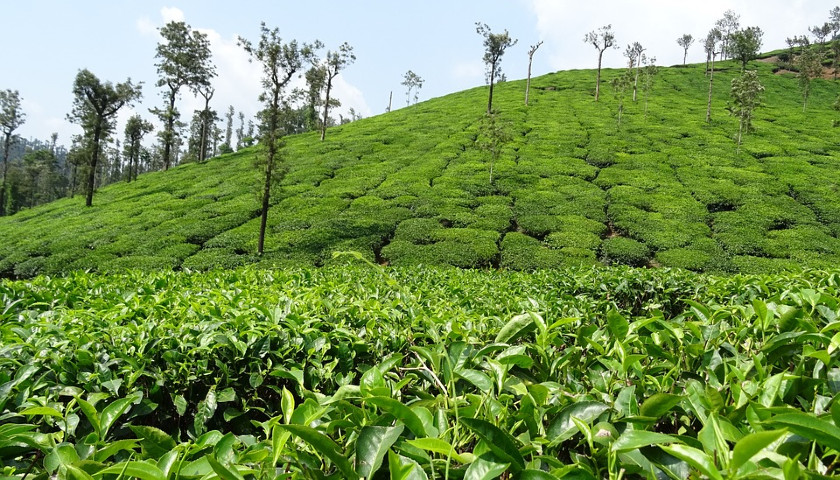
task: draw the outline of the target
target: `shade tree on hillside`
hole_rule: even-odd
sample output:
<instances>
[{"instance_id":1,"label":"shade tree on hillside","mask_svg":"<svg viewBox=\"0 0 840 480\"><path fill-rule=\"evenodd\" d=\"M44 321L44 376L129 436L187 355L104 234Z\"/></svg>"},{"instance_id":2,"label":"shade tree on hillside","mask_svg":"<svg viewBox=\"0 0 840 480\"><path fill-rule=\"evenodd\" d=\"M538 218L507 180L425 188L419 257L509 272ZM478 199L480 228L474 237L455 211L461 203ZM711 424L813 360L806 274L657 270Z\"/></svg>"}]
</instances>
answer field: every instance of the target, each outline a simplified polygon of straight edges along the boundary
<instances>
[{"instance_id":1,"label":"shade tree on hillside","mask_svg":"<svg viewBox=\"0 0 840 480\"><path fill-rule=\"evenodd\" d=\"M501 70L501 60L506 50L516 44L518 40L511 38L507 29L502 33L493 33L488 25L480 22L476 22L476 32L483 37L484 54L482 59L485 65L486 80L489 85L489 92L487 112L489 115L492 111L492 106L494 87L497 77L500 81L505 78Z\"/></svg>"},{"instance_id":2,"label":"shade tree on hillside","mask_svg":"<svg viewBox=\"0 0 840 480\"><path fill-rule=\"evenodd\" d=\"M334 80L343 70L354 62L356 58L353 52L353 47L345 41L336 51L328 51L322 64L324 73L324 84L325 98L323 102L323 115L321 123L321 133L320 138L322 142L325 139L326 129L329 123L329 111L331 104L330 96Z\"/></svg>"},{"instance_id":3,"label":"shade tree on hillside","mask_svg":"<svg viewBox=\"0 0 840 480\"><path fill-rule=\"evenodd\" d=\"M803 98L803 111L806 111L808 100L810 95L812 80L820 76L823 70L822 63L822 55L816 49L812 48L809 40L806 36L802 36L797 40L801 48L798 55L794 59L794 64L798 71L798 76Z\"/></svg>"},{"instance_id":4,"label":"shade tree on hillside","mask_svg":"<svg viewBox=\"0 0 840 480\"><path fill-rule=\"evenodd\" d=\"M210 84L205 85L197 85L193 90L196 94L204 99L204 108L198 114L199 128L197 128L199 135L198 156L197 161L202 162L207 159L207 152L211 141L211 137L213 126L218 119L216 112L210 109L209 104L216 90Z\"/></svg>"},{"instance_id":5,"label":"shade tree on hillside","mask_svg":"<svg viewBox=\"0 0 840 480\"><path fill-rule=\"evenodd\" d=\"M644 66L642 69L642 89L645 102L644 113L645 119L647 118L649 93L651 91L656 77L659 72L659 67L656 66L656 58L654 57L646 58L643 54L642 62Z\"/></svg>"},{"instance_id":6,"label":"shade tree on hillside","mask_svg":"<svg viewBox=\"0 0 840 480\"><path fill-rule=\"evenodd\" d=\"M721 31L716 27L710 30L704 43L704 48L707 53L707 57L711 62L708 68L709 83L707 107L706 118L707 123L711 121L711 108L713 89L714 68L715 56L722 51L717 49L723 46L721 44L723 37Z\"/></svg>"},{"instance_id":7,"label":"shade tree on hillside","mask_svg":"<svg viewBox=\"0 0 840 480\"><path fill-rule=\"evenodd\" d=\"M686 61L688 49L692 46L695 41L694 37L690 34L684 34L676 40L676 41L679 46L683 48L684 52L683 65L686 65Z\"/></svg>"},{"instance_id":8,"label":"shade tree on hillside","mask_svg":"<svg viewBox=\"0 0 840 480\"><path fill-rule=\"evenodd\" d=\"M537 44L531 45L528 51L528 65L526 86L525 99L525 105L527 106L529 102L529 97L531 78L532 65L533 57L536 52L539 48L544 42L540 40Z\"/></svg>"},{"instance_id":9,"label":"shade tree on hillside","mask_svg":"<svg viewBox=\"0 0 840 480\"><path fill-rule=\"evenodd\" d=\"M84 131L83 141L87 143L86 180L85 187L86 196L85 205L91 207L95 187L95 178L104 140L112 133L115 126L116 115L122 107L130 105L141 97L141 85L132 83L130 79L115 85L108 81L103 82L87 69L82 69L77 75L74 81L73 90L74 99L72 111L68 116L68 120L81 126Z\"/></svg>"},{"instance_id":10,"label":"shade tree on hillside","mask_svg":"<svg viewBox=\"0 0 840 480\"><path fill-rule=\"evenodd\" d=\"M319 112L322 105L322 92L324 91L326 78L326 70L324 66L315 62L305 73L304 76L306 84L306 89L299 94L303 97L305 114L304 115L306 128L311 131L320 130L321 121L319 116Z\"/></svg>"},{"instance_id":11,"label":"shade tree on hillside","mask_svg":"<svg viewBox=\"0 0 840 480\"><path fill-rule=\"evenodd\" d=\"M584 38L584 42L593 45L598 52L598 60L596 78L595 101L597 102L599 98L602 60L604 52L609 48L619 48L616 41L611 25L609 24L600 28L596 31L594 30L586 34Z\"/></svg>"},{"instance_id":12,"label":"shade tree on hillside","mask_svg":"<svg viewBox=\"0 0 840 480\"><path fill-rule=\"evenodd\" d=\"M163 168L168 169L173 163L173 151L177 150L178 136L176 130L179 113L175 106L181 87L189 87L194 93L198 90L205 91L209 88L211 79L217 75L211 59L210 43L206 35L195 30L185 23L172 21L160 28L161 42L158 43L155 57L159 63L155 63L159 77L157 87L165 87L163 94L165 101L164 107L152 109L152 113L158 116L165 126L160 133L163 149Z\"/></svg>"},{"instance_id":13,"label":"shade tree on hillside","mask_svg":"<svg viewBox=\"0 0 840 480\"><path fill-rule=\"evenodd\" d=\"M738 77L732 79L730 95L731 99L730 110L731 114L739 119L739 128L737 136L737 144L739 148L742 140L742 135L752 131L752 118L754 110L760 106L761 100L761 95L764 90L764 86L759 81L757 71L745 71Z\"/></svg>"},{"instance_id":14,"label":"shade tree on hillside","mask_svg":"<svg viewBox=\"0 0 840 480\"><path fill-rule=\"evenodd\" d=\"M0 184L0 217L6 214L7 181L10 151L15 138L13 134L25 121L25 115L22 111L21 106L21 98L17 90L6 89L8 90L0 90L0 130L3 136L3 148L2 181Z\"/></svg>"},{"instance_id":15,"label":"shade tree on hillside","mask_svg":"<svg viewBox=\"0 0 840 480\"><path fill-rule=\"evenodd\" d=\"M489 177L490 186L494 185L495 179L494 174L496 165L501 157L506 144L512 140L512 135L510 131L510 125L499 118L499 113L492 111L483 116L479 124L478 134L476 138L476 146L488 155Z\"/></svg>"},{"instance_id":16,"label":"shade tree on hillside","mask_svg":"<svg viewBox=\"0 0 840 480\"><path fill-rule=\"evenodd\" d=\"M762 45L763 31L758 27L747 27L747 28L739 30L731 34L729 38L729 49L731 58L738 60L741 64L741 71L744 72L748 62L756 58Z\"/></svg>"},{"instance_id":17,"label":"shade tree on hillside","mask_svg":"<svg viewBox=\"0 0 840 480\"><path fill-rule=\"evenodd\" d=\"M723 17L716 22L715 28L719 30L721 46L720 50L721 60L732 57L730 48L731 42L731 35L740 28L740 15L735 13L733 10L728 10L724 13Z\"/></svg>"},{"instance_id":18,"label":"shade tree on hillside","mask_svg":"<svg viewBox=\"0 0 840 480\"><path fill-rule=\"evenodd\" d=\"M260 40L256 45L239 36L238 42L249 55L251 60L256 60L262 68L263 76L261 81L263 90L259 97L264 107L259 113L259 125L260 143L264 149L257 154L263 168L260 228L258 242L258 254L262 255L264 251L265 235L272 183L277 175L284 170L279 165L282 160L282 142L284 121L283 117L285 97L285 90L291 80L307 63L312 61L314 55L313 46L308 44L299 44L295 39L284 43L277 28L270 29L262 22Z\"/></svg>"},{"instance_id":19,"label":"shade tree on hillside","mask_svg":"<svg viewBox=\"0 0 840 480\"><path fill-rule=\"evenodd\" d=\"M424 80L418 75L411 70L408 70L404 75L402 84L406 89L406 105L409 106L413 97L415 105L419 98L419 90L423 87Z\"/></svg>"},{"instance_id":20,"label":"shade tree on hillside","mask_svg":"<svg viewBox=\"0 0 840 480\"><path fill-rule=\"evenodd\" d=\"M633 71L633 101L637 101L637 89L642 60L645 49L638 41L631 44L628 44L623 55L628 58L628 70Z\"/></svg>"},{"instance_id":21,"label":"shade tree on hillside","mask_svg":"<svg viewBox=\"0 0 840 480\"><path fill-rule=\"evenodd\" d=\"M621 74L610 81L610 85L612 86L614 96L617 101L617 129L620 130L624 108L625 101L629 88L634 82L634 66L628 66Z\"/></svg>"},{"instance_id":22,"label":"shade tree on hillside","mask_svg":"<svg viewBox=\"0 0 840 480\"><path fill-rule=\"evenodd\" d=\"M125 137L124 144L124 155L127 165L127 169L125 177L126 182L130 182L137 179L140 163L141 154L143 149L142 142L143 137L154 130L153 125L138 115L133 115L128 120L124 132Z\"/></svg>"}]
</instances>

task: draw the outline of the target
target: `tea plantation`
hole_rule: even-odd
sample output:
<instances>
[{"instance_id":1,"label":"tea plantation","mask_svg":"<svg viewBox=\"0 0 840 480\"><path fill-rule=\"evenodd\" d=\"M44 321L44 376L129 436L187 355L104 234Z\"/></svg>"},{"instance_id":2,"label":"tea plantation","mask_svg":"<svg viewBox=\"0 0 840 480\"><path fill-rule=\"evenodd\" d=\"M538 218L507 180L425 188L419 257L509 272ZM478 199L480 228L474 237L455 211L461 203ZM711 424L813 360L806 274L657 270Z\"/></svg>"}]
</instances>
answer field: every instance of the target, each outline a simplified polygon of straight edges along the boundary
<instances>
[{"instance_id":1,"label":"tea plantation","mask_svg":"<svg viewBox=\"0 0 840 480\"><path fill-rule=\"evenodd\" d=\"M697 271L758 273L834 265L840 260L839 139L833 106L840 82L816 79L805 111L795 74L775 75L771 63L752 62L766 88L763 105L755 114L755 130L738 150L734 140L739 122L727 112L730 81L740 68L728 61L716 72L711 124L705 122L708 81L702 65L661 69L647 98L626 102L620 130L617 124L617 102L605 84L600 102L593 100L594 71L559 72L533 79L530 106L523 106L524 81L500 84L494 102L512 137L494 168L494 182L490 182L488 154L475 146L488 89L479 87L331 129L324 143L311 133L286 138L285 173L272 199L265 256L256 256L259 174L252 164L260 148L247 149L200 164L186 164L166 172L143 174L137 183L109 186L97 192L93 208L84 208L80 198L62 200L0 220L0 276L22 278L82 269L100 271L227 268L254 263L265 266L321 266L330 263L334 251L357 250L374 262L399 266L421 264L527 270L575 265L614 264L679 267ZM621 72L605 71L606 80Z\"/></svg>"},{"instance_id":2,"label":"tea plantation","mask_svg":"<svg viewBox=\"0 0 840 480\"><path fill-rule=\"evenodd\" d=\"M767 479L828 478L835 474L840 456L840 275L810 270L791 275L715 277L679 270L590 267L533 273L413 267L384 269L373 265L276 270L249 268L212 272L127 273L108 275L77 273L61 278L0 282L0 475L3 479L146 480L207 479L442 478L487 479L754 478Z\"/></svg>"},{"instance_id":3,"label":"tea plantation","mask_svg":"<svg viewBox=\"0 0 840 480\"><path fill-rule=\"evenodd\" d=\"M817 479L837 477L840 460L840 218L837 111L832 108L840 83L816 79L806 109L795 76L774 74L771 63L754 62L767 92L741 148L734 143L739 124L726 110L729 83L738 68L725 62L717 74L711 124L705 122L708 81L701 66L662 69L649 96L626 104L619 129L616 102L606 87L595 104L592 71L561 72L534 79L527 108L522 81L499 84L495 101L511 138L490 174L489 154L477 147L486 89L478 88L330 129L323 143L313 133L286 138L284 171L273 198L265 255L256 255L259 175L254 166L259 146L98 190L90 209L79 198L62 200L0 219L0 480L515 479Z\"/></svg>"}]
</instances>

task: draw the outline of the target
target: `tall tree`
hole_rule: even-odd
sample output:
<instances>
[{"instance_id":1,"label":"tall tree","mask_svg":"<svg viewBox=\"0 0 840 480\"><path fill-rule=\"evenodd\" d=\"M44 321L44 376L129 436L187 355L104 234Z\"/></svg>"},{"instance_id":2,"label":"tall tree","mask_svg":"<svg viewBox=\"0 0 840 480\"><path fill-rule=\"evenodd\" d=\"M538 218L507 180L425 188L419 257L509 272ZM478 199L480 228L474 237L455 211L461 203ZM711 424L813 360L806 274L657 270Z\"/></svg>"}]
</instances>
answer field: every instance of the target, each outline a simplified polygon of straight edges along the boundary
<instances>
[{"instance_id":1,"label":"tall tree","mask_svg":"<svg viewBox=\"0 0 840 480\"><path fill-rule=\"evenodd\" d=\"M683 65L686 65L687 53L688 49L691 47L695 40L693 36L689 34L684 34L676 40L678 45L683 48L684 52Z\"/></svg>"},{"instance_id":2,"label":"tall tree","mask_svg":"<svg viewBox=\"0 0 840 480\"><path fill-rule=\"evenodd\" d=\"M598 52L598 62L596 80L595 101L597 102L599 98L602 60L604 51L610 48L618 48L611 25L609 24L600 28L596 31L592 31L586 34L584 38L584 42L593 45Z\"/></svg>"},{"instance_id":3,"label":"tall tree","mask_svg":"<svg viewBox=\"0 0 840 480\"><path fill-rule=\"evenodd\" d=\"M194 91L204 99L204 108L200 113L200 143L198 153L198 161L202 162L206 160L208 147L213 124L217 118L216 112L211 110L209 106L210 101L216 90L209 85L199 85L195 87Z\"/></svg>"},{"instance_id":4,"label":"tall tree","mask_svg":"<svg viewBox=\"0 0 840 480\"><path fill-rule=\"evenodd\" d=\"M236 131L237 136L236 149L237 150L241 149L244 145L245 133L245 116L244 112L240 111L238 115L239 122L239 126Z\"/></svg>"},{"instance_id":5,"label":"tall tree","mask_svg":"<svg viewBox=\"0 0 840 480\"><path fill-rule=\"evenodd\" d=\"M528 56L529 60L528 64L527 77L525 97L525 105L527 106L529 102L529 95L531 79L531 73L533 57L536 52L543 43L543 41L539 41L536 45L531 45L528 51Z\"/></svg>"},{"instance_id":6,"label":"tall tree","mask_svg":"<svg viewBox=\"0 0 840 480\"><path fill-rule=\"evenodd\" d=\"M125 176L127 183L137 179L142 146L141 142L143 137L154 130L153 125L138 115L134 115L128 119L125 129L124 153L127 163L127 175Z\"/></svg>"},{"instance_id":7,"label":"tall tree","mask_svg":"<svg viewBox=\"0 0 840 480\"><path fill-rule=\"evenodd\" d=\"M654 57L646 58L643 54L642 63L645 65L642 70L642 88L645 102L644 113L645 119L646 121L648 110L648 95L653 86L653 83L657 74L659 73L659 69L656 65L656 58Z\"/></svg>"},{"instance_id":8,"label":"tall tree","mask_svg":"<svg viewBox=\"0 0 840 480\"><path fill-rule=\"evenodd\" d=\"M220 149L222 153L229 153L232 149L233 120L235 114L233 105L229 105L228 111L225 115L226 121L226 126L224 134L224 140L222 145Z\"/></svg>"},{"instance_id":9,"label":"tall tree","mask_svg":"<svg viewBox=\"0 0 840 480\"><path fill-rule=\"evenodd\" d=\"M260 63L263 71L262 85L264 90L259 97L264 106L259 115L260 142L264 148L264 177L261 207L261 217L258 244L258 254L263 255L271 186L277 164L281 159L281 147L280 140L283 135L283 102L284 90L293 77L313 55L311 46L307 44L300 45L294 40L284 44L277 28L270 30L262 22L260 41L256 46L239 36L238 42L251 57Z\"/></svg>"},{"instance_id":10,"label":"tall tree","mask_svg":"<svg viewBox=\"0 0 840 480\"><path fill-rule=\"evenodd\" d=\"M704 46L708 56L711 60L711 64L709 70L709 85L706 118L707 123L711 121L711 106L713 89L714 67L715 58L718 53L717 49L722 39L721 31L715 26L707 35Z\"/></svg>"},{"instance_id":11,"label":"tall tree","mask_svg":"<svg viewBox=\"0 0 840 480\"><path fill-rule=\"evenodd\" d=\"M744 71L741 76L732 79L731 92L731 114L739 118L739 129L737 137L737 144L740 148L742 135L751 131L752 127L751 119L754 111L760 104L761 98L761 94L764 90L763 86L760 82L756 71Z\"/></svg>"},{"instance_id":12,"label":"tall tree","mask_svg":"<svg viewBox=\"0 0 840 480\"><path fill-rule=\"evenodd\" d=\"M323 116L321 126L321 142L325 139L326 128L328 124L328 116L330 105L330 95L335 77L348 66L352 64L356 58L353 52L353 47L346 42L341 45L337 51L328 51L323 65L325 73L324 79L325 85L325 96Z\"/></svg>"},{"instance_id":13,"label":"tall tree","mask_svg":"<svg viewBox=\"0 0 840 480\"><path fill-rule=\"evenodd\" d=\"M497 77L502 78L501 67L501 59L506 49L516 44L518 39L512 39L506 29L503 33L494 34L488 25L476 21L476 32L484 38L483 44L485 49L483 57L483 61L486 67L486 78L489 84L489 95L487 111L489 115L492 111L492 105L494 86Z\"/></svg>"},{"instance_id":14,"label":"tall tree","mask_svg":"<svg viewBox=\"0 0 840 480\"><path fill-rule=\"evenodd\" d=\"M634 71L633 74L633 101L637 101L637 89L642 60L645 49L638 41L628 45L623 55L628 58L628 70Z\"/></svg>"},{"instance_id":15,"label":"tall tree","mask_svg":"<svg viewBox=\"0 0 840 480\"><path fill-rule=\"evenodd\" d=\"M416 105L419 97L419 90L422 88L424 81L421 77L409 69L404 75L404 80L400 84L406 87L406 106L410 105L412 97L411 93L414 92L413 98Z\"/></svg>"},{"instance_id":16,"label":"tall tree","mask_svg":"<svg viewBox=\"0 0 840 480\"><path fill-rule=\"evenodd\" d=\"M795 58L794 63L799 72L798 76L803 98L803 113L806 109L810 93L812 80L816 78L822 74L822 56L815 49L811 47L809 39L805 36L797 38L797 40L801 47L800 54Z\"/></svg>"},{"instance_id":17,"label":"tall tree","mask_svg":"<svg viewBox=\"0 0 840 480\"><path fill-rule=\"evenodd\" d=\"M720 48L721 61L725 58L731 58L731 53L729 48L730 44L730 36L740 28L740 15L736 14L733 10L727 10L724 14L724 16L716 22L715 26L720 32L721 50Z\"/></svg>"},{"instance_id":18,"label":"tall tree","mask_svg":"<svg viewBox=\"0 0 840 480\"><path fill-rule=\"evenodd\" d=\"M154 109L153 111L164 124L164 129L161 133L163 144L163 159L164 169L168 169L172 163L172 154L177 135L175 129L179 114L175 106L180 89L185 86L192 88L208 87L212 78L217 74L211 60L210 43L205 34L192 30L186 23L173 21L160 28L161 42L157 45L156 59L160 62L155 64L160 77L156 86L168 88L164 93L166 104L164 109Z\"/></svg>"},{"instance_id":19,"label":"tall tree","mask_svg":"<svg viewBox=\"0 0 840 480\"><path fill-rule=\"evenodd\" d=\"M758 27L748 27L732 33L729 38L729 49L731 57L741 62L742 72L746 72L746 66L748 62L756 58L760 50L762 43L763 31Z\"/></svg>"},{"instance_id":20,"label":"tall tree","mask_svg":"<svg viewBox=\"0 0 840 480\"><path fill-rule=\"evenodd\" d=\"M304 93L305 101L305 125L308 130L320 130L320 121L318 115L318 109L321 104L321 95L325 87L326 71L323 65L316 65L310 67L304 75L306 82L307 88Z\"/></svg>"},{"instance_id":21,"label":"tall tree","mask_svg":"<svg viewBox=\"0 0 840 480\"><path fill-rule=\"evenodd\" d=\"M92 73L85 68L77 74L73 87L73 110L67 117L71 122L79 124L84 129L86 138L90 144L90 155L87 165L86 198L85 205L91 207L95 184L95 177L101 151L101 142L113 131L116 115L122 106L129 105L141 97L141 87L132 83L130 79L125 82L114 85L110 82L102 82Z\"/></svg>"},{"instance_id":22,"label":"tall tree","mask_svg":"<svg viewBox=\"0 0 840 480\"><path fill-rule=\"evenodd\" d=\"M494 185L494 173L495 167L501 157L505 146L512 138L510 131L510 127L507 123L500 120L497 112L486 113L479 124L479 131L476 140L477 147L489 155L489 181L490 185Z\"/></svg>"},{"instance_id":23,"label":"tall tree","mask_svg":"<svg viewBox=\"0 0 840 480\"><path fill-rule=\"evenodd\" d=\"M25 122L25 115L21 109L21 98L18 91L14 90L0 90L0 130L4 136L3 145L3 162L2 173L3 177L0 186L0 216L6 215L7 180L9 163L9 155L14 138L12 133Z\"/></svg>"}]
</instances>

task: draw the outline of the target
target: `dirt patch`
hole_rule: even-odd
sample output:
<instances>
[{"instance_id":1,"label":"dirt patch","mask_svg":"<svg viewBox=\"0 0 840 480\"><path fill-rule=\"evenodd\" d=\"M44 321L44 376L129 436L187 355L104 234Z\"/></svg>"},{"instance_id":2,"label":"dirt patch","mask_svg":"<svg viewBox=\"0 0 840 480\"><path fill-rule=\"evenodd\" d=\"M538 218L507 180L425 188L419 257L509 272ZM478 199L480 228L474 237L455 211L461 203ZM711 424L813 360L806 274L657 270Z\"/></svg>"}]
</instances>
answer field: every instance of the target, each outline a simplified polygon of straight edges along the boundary
<instances>
[{"instance_id":1,"label":"dirt patch","mask_svg":"<svg viewBox=\"0 0 840 480\"><path fill-rule=\"evenodd\" d=\"M775 55L770 57L758 59L756 61L764 63L778 63L779 61L779 56Z\"/></svg>"}]
</instances>

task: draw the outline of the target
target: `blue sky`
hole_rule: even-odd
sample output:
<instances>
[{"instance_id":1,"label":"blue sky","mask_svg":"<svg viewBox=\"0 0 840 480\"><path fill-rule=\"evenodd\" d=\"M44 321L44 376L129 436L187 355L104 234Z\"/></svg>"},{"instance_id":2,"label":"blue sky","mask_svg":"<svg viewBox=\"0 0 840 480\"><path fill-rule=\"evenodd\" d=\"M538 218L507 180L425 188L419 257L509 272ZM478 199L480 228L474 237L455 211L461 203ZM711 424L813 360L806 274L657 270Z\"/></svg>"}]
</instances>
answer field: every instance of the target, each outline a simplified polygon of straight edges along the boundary
<instances>
[{"instance_id":1,"label":"blue sky","mask_svg":"<svg viewBox=\"0 0 840 480\"><path fill-rule=\"evenodd\" d=\"M702 38L727 8L740 13L742 26L759 26L765 31L764 50L784 48L784 38L805 33L808 27L828 20L828 11L839 3L825 0L636 0L579 1L575 0L433 0L409 2L374 0L304 2L298 1L134 0L32 0L6 3L0 11L3 36L9 46L3 53L0 89L19 89L28 121L17 131L21 136L47 139L51 132L59 132L59 143L68 144L70 136L81 130L64 119L72 104L71 86L78 69L86 68L105 81L144 81L143 102L122 113L122 119L135 112L153 121L147 109L161 104L161 89L156 87L155 48L158 41L156 29L169 20L182 20L209 35L218 71L213 108L223 113L229 104L251 116L258 110L259 72L236 44L237 34L256 41L261 21L280 30L283 39L305 41L320 40L330 49L346 41L354 46L357 61L340 76L336 91L343 104L367 116L383 113L393 90L395 109L406 104L402 76L409 68L426 80L419 97L423 100L484 84L481 38L475 33L475 21L486 23L495 31L507 30L520 41L505 54L502 67L510 80L526 76L528 47L541 39L545 42L534 58L534 76L568 68L595 68L596 51L581 41L586 32L611 23L621 49L605 53L605 67L619 67L626 61L620 53L628 42L640 41L662 66L682 62L682 52L674 40L685 32ZM186 120L200 103L186 91L177 105ZM689 50L688 62L705 60L700 41Z\"/></svg>"}]
</instances>

